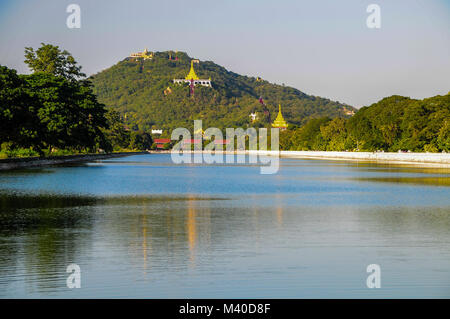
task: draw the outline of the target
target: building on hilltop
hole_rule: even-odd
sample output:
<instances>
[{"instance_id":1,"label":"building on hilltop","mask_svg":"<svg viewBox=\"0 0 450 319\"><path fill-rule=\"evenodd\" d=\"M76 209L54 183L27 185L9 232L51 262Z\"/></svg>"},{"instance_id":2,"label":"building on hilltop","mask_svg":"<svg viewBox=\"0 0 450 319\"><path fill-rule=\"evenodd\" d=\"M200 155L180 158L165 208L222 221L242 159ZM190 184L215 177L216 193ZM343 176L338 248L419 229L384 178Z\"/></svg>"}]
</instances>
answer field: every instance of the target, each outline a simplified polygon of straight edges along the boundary
<instances>
[{"instance_id":1,"label":"building on hilltop","mask_svg":"<svg viewBox=\"0 0 450 319\"><path fill-rule=\"evenodd\" d=\"M279 111L277 116L275 120L272 125L274 128L278 128L281 130L286 130L288 126L288 124L284 119L281 110L281 104L279 104Z\"/></svg>"},{"instance_id":2,"label":"building on hilltop","mask_svg":"<svg viewBox=\"0 0 450 319\"><path fill-rule=\"evenodd\" d=\"M197 60L191 60L191 65L190 70L188 74L185 78L186 79L174 79L173 82L177 84L190 83L193 85L199 85L209 87L211 87L211 78L207 79L200 79L196 74L193 65L195 63L199 63L199 61Z\"/></svg>"},{"instance_id":3,"label":"building on hilltop","mask_svg":"<svg viewBox=\"0 0 450 319\"><path fill-rule=\"evenodd\" d=\"M149 52L147 48L142 52L132 53L131 53L129 57L138 59L139 58L143 58L144 60L148 59L152 59L154 55L153 52Z\"/></svg>"},{"instance_id":4,"label":"building on hilltop","mask_svg":"<svg viewBox=\"0 0 450 319\"><path fill-rule=\"evenodd\" d=\"M343 107L344 114L349 116L353 116L355 113L353 110L349 109L348 109L345 107Z\"/></svg>"}]
</instances>

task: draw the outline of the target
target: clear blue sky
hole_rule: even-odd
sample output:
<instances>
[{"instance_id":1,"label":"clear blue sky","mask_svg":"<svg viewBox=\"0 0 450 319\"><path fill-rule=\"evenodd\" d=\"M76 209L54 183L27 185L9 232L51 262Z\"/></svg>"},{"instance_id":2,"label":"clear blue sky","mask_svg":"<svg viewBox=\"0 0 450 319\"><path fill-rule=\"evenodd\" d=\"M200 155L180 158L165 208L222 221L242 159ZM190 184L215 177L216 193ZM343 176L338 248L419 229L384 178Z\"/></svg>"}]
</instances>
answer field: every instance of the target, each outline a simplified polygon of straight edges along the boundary
<instances>
[{"instance_id":1,"label":"clear blue sky","mask_svg":"<svg viewBox=\"0 0 450 319\"><path fill-rule=\"evenodd\" d=\"M24 46L38 47L41 42L56 44L72 53L87 74L93 74L116 63L133 52L148 47L151 51L173 50L186 51L189 55L204 60L211 60L237 73L253 76L260 76L269 81L295 87L306 93L326 97L356 106L370 105L383 97L396 94L419 98L448 93L450 89L450 0L309 0L220 0L171 1L133 0L40 0L0 0L0 64L17 69L21 73L29 72L23 61ZM67 29L66 24L66 6L72 3L80 4L82 23L81 29ZM366 25L366 8L371 2L381 6L381 29L368 29Z\"/></svg>"}]
</instances>

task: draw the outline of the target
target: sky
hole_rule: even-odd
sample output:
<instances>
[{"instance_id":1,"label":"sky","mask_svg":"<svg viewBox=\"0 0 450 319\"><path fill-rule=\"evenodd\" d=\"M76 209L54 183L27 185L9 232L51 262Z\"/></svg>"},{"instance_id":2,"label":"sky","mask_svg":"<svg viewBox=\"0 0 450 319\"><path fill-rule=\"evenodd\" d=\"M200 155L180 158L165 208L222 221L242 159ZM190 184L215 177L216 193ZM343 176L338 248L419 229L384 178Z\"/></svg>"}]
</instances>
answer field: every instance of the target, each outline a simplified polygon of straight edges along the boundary
<instances>
[{"instance_id":1,"label":"sky","mask_svg":"<svg viewBox=\"0 0 450 319\"><path fill-rule=\"evenodd\" d=\"M115 64L131 53L147 48L151 51L177 50L187 52L191 57L215 62L236 73L251 76L259 76L271 82L294 87L305 93L328 98L357 107L369 105L387 96L396 94L417 98L423 98L450 92L450 0L271 0L173 0L169 1L159 0L0 0L0 64L16 69L21 73L30 73L23 58L24 46L38 48L41 42L53 44L70 51L89 76ZM66 24L68 4L79 4L81 11L81 29L69 29ZM370 4L378 4L381 10L381 28L367 28L366 19L370 14L366 10Z\"/></svg>"}]
</instances>

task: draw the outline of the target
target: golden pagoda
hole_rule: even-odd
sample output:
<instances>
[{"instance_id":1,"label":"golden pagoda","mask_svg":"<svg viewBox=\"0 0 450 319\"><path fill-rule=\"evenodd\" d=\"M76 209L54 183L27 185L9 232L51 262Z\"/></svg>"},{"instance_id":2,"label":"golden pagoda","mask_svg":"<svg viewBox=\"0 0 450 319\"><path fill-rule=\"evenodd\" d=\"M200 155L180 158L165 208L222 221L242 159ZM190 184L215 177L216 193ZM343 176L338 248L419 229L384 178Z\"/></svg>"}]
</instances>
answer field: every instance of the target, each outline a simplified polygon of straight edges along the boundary
<instances>
[{"instance_id":1,"label":"golden pagoda","mask_svg":"<svg viewBox=\"0 0 450 319\"><path fill-rule=\"evenodd\" d=\"M272 126L276 128L280 128L281 130L285 130L288 126L288 124L284 119L281 112L281 104L279 104L279 111L277 116L275 120L272 125Z\"/></svg>"},{"instance_id":2,"label":"golden pagoda","mask_svg":"<svg viewBox=\"0 0 450 319\"><path fill-rule=\"evenodd\" d=\"M185 78L185 79L190 81L191 80L199 80L199 79L194 70L194 67L193 66L194 60L191 60L191 65L190 70L188 74Z\"/></svg>"},{"instance_id":3,"label":"golden pagoda","mask_svg":"<svg viewBox=\"0 0 450 319\"><path fill-rule=\"evenodd\" d=\"M192 81L194 86L197 85L205 86L207 87L211 87L211 78L207 79L201 79L196 75L193 64L195 63L199 63L201 62L197 59L192 59L191 62L190 70L186 77L183 79L173 79L173 83L180 84L188 83L189 85Z\"/></svg>"}]
</instances>

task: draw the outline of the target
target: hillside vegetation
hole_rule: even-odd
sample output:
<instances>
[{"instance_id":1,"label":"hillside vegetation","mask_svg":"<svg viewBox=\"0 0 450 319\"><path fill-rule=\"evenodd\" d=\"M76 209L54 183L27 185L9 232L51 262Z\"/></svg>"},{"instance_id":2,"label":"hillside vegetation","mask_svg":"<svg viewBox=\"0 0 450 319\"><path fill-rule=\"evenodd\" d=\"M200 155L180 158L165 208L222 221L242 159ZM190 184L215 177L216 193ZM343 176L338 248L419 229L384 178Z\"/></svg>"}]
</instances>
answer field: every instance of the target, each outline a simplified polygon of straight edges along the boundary
<instances>
[{"instance_id":1,"label":"hillside vegetation","mask_svg":"<svg viewBox=\"0 0 450 319\"><path fill-rule=\"evenodd\" d=\"M269 118L264 115L264 107L258 100L262 97L273 121L277 113L279 102L282 106L283 115L290 125L302 125L312 118L326 117L346 117L348 112L356 110L350 106L319 97L308 95L294 88L273 84L258 78L243 76L229 71L221 66L209 61L203 61L193 65L199 78L212 79L212 88L196 86L194 96L189 96L189 84L179 85L171 83L174 78L185 78L190 68L191 57L182 52L168 52L156 52L153 59L139 60L127 58L113 66L91 77L95 92L100 102L120 113L128 126L134 130L148 130L152 128L160 128L168 130L178 127L192 127L194 119L202 119L205 127L225 127L268 126ZM254 123L250 123L250 112L258 112L258 120ZM163 94L169 86L172 93Z\"/></svg>"},{"instance_id":2,"label":"hillside vegetation","mask_svg":"<svg viewBox=\"0 0 450 319\"><path fill-rule=\"evenodd\" d=\"M324 118L311 120L301 128L283 132L281 136L280 145L283 149L298 150L314 150L337 151L354 150L369 151L384 150L382 151L443 152L450 152L450 93L443 96L437 96L421 100L395 95L384 99L367 107L361 108L351 119L334 118L336 119Z\"/></svg>"}]
</instances>

